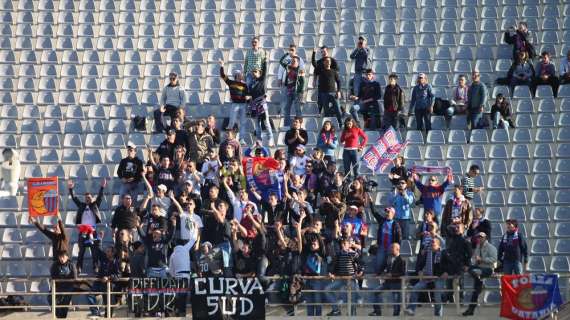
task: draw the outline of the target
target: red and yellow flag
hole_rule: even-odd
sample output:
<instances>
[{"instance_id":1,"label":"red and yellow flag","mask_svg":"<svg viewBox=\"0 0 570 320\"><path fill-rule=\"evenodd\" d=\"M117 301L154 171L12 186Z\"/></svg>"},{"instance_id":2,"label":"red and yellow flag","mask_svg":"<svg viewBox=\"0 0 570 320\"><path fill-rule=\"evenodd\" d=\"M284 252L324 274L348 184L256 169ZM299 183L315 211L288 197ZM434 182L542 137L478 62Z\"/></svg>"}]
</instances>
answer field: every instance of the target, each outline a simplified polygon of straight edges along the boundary
<instances>
[{"instance_id":1,"label":"red and yellow flag","mask_svg":"<svg viewBox=\"0 0 570 320\"><path fill-rule=\"evenodd\" d=\"M31 217L46 216L55 216L58 212L58 177L49 177L45 178L27 178L28 194L28 204L29 214Z\"/></svg>"}]
</instances>

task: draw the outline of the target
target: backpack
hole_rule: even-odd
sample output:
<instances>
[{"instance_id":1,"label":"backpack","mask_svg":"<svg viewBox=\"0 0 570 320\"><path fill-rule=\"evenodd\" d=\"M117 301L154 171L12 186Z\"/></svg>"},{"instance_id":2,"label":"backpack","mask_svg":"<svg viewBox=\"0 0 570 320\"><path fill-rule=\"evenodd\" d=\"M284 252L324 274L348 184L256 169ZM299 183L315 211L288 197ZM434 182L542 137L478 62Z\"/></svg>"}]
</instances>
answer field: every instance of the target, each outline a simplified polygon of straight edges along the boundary
<instances>
[{"instance_id":1,"label":"backpack","mask_svg":"<svg viewBox=\"0 0 570 320\"><path fill-rule=\"evenodd\" d=\"M433 110L434 114L439 115L446 115L446 110L451 106L449 100L445 100L437 97L435 99Z\"/></svg>"},{"instance_id":2,"label":"backpack","mask_svg":"<svg viewBox=\"0 0 570 320\"><path fill-rule=\"evenodd\" d=\"M146 131L146 118L144 117L139 116L135 116L132 122L133 124L134 129L138 131Z\"/></svg>"}]
</instances>

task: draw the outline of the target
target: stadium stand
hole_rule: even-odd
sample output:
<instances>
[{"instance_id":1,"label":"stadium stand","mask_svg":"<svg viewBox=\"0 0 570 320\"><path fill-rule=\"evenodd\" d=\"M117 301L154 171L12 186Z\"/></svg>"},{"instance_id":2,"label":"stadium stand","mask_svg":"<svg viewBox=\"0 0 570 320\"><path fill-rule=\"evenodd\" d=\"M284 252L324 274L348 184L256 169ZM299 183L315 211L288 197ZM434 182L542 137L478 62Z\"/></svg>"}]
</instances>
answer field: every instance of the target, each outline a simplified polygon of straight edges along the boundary
<instances>
[{"instance_id":1,"label":"stadium stand","mask_svg":"<svg viewBox=\"0 0 570 320\"><path fill-rule=\"evenodd\" d=\"M483 208L494 229L490 240L498 248L505 219L517 219L529 244L529 271L569 273L570 231L570 84L560 85L555 93L549 86L540 86L534 91L525 86L498 85L495 80L506 76L511 65L512 47L503 41L503 32L519 21L526 21L537 53L549 51L557 73L570 48L570 0L299 0L160 0L80 0L0 0L0 147L17 150L22 167L16 196L0 197L0 274L5 278L27 278L27 282L6 282L3 293L48 292L47 276L53 253L48 239L28 222L26 177L56 176L60 178L60 212L71 242L72 258L77 256L75 217L77 207L68 195L66 179L75 181L75 193L96 192L101 179L110 179L100 206L105 245L113 243L111 226L113 209L120 204L121 181L116 175L119 160L125 157L128 142L137 146L140 159L147 159L145 147L156 148L165 137L154 133L153 115L170 72L178 73L181 85L186 91L185 116L193 121L214 114L219 130L232 110L229 89L220 78L218 60L224 60L227 74L241 66L253 35L259 36L260 46L267 51L267 95L276 144L268 150L284 149L284 116L279 113L282 94L277 82L279 60L291 42L297 44L297 53L306 63L307 87L302 110L303 128L308 131L308 150L316 146L318 132L326 119L338 126L335 119L322 117L317 106L317 88L313 86L314 68L309 64L314 47L327 46L338 64L343 90L342 105L350 110L349 83L355 72L349 55L361 35L367 38L377 79L384 91L390 73L396 73L406 96L406 108L419 73L427 74L436 97L450 99L459 75L478 70L489 91L484 113L489 113L495 97L501 92L511 101L515 129L468 129L466 116L454 116L449 122L442 116L431 116L431 130L427 135L417 130L413 114L399 134L410 143L403 153L408 165L451 166L457 183L472 164L480 165L481 174L477 183L487 189L473 198L474 206ZM376 175L362 166L359 172L379 184L371 196L379 210L384 208L393 188L384 172ZM412 271L418 246L407 239L402 245L402 255L410 260L408 269ZM248 147L255 143L254 122L248 120L245 135L240 137ZM368 242L375 240L378 227L369 215ZM147 118L145 130L135 130L135 115ZM423 210L419 204L413 208L413 222L422 220ZM479 301L496 302L499 296L492 290ZM380 133L367 128L368 144L372 144ZM29 297L27 302L44 305L45 300ZM487 280L486 287L497 288L496 279ZM449 185L443 199L448 199L454 189ZM342 148L336 148L336 159L342 159ZM44 225L55 225L54 219L45 219ZM560 283L563 290L569 286L567 279ZM264 144L268 147L268 136L263 135ZM84 263L91 265L89 254Z\"/></svg>"}]
</instances>

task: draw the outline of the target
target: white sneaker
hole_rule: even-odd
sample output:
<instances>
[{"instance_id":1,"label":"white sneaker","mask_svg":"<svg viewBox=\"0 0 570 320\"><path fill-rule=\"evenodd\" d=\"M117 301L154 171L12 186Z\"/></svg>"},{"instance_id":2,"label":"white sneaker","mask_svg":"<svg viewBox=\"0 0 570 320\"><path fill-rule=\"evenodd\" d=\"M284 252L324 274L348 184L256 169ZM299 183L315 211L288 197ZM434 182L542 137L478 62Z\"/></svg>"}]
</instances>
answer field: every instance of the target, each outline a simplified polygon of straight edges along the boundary
<instances>
[{"instance_id":1,"label":"white sneaker","mask_svg":"<svg viewBox=\"0 0 570 320\"><path fill-rule=\"evenodd\" d=\"M415 312L410 309L405 309L404 311L406 315L413 316L415 315Z\"/></svg>"},{"instance_id":2,"label":"white sneaker","mask_svg":"<svg viewBox=\"0 0 570 320\"><path fill-rule=\"evenodd\" d=\"M274 147L275 145L273 137L270 137L269 140L269 144L268 142L269 147Z\"/></svg>"}]
</instances>

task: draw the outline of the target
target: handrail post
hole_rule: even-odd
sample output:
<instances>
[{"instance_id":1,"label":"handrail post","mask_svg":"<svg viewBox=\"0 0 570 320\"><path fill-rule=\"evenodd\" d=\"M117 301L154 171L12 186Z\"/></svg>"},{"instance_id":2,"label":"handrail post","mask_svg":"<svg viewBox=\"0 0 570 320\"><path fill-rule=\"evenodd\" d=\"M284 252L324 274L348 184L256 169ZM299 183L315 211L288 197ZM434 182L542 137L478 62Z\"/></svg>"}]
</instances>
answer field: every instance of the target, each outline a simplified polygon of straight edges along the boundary
<instances>
[{"instance_id":1,"label":"handrail post","mask_svg":"<svg viewBox=\"0 0 570 320\"><path fill-rule=\"evenodd\" d=\"M351 284L351 280L350 277L347 281L347 296L348 314L351 315L352 315L351 310L352 312L352 291Z\"/></svg>"},{"instance_id":2,"label":"handrail post","mask_svg":"<svg viewBox=\"0 0 570 320\"><path fill-rule=\"evenodd\" d=\"M400 282L401 280L400 293L400 301L399 303L401 304L400 313L403 314L406 308L406 278L402 276Z\"/></svg>"},{"instance_id":3,"label":"handrail post","mask_svg":"<svg viewBox=\"0 0 570 320\"><path fill-rule=\"evenodd\" d=\"M51 293L52 311L52 318L55 319L56 319L56 283L55 279L52 279L51 282Z\"/></svg>"},{"instance_id":4,"label":"handrail post","mask_svg":"<svg viewBox=\"0 0 570 320\"><path fill-rule=\"evenodd\" d=\"M108 280L106 282L106 318L111 318L111 282L112 281Z\"/></svg>"},{"instance_id":5,"label":"handrail post","mask_svg":"<svg viewBox=\"0 0 570 320\"><path fill-rule=\"evenodd\" d=\"M456 314L460 314L461 312L461 307L459 282L459 278L454 278L452 284L453 282L453 291L455 304L456 310Z\"/></svg>"}]
</instances>

